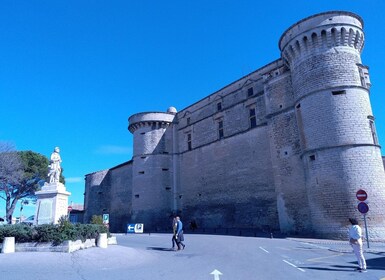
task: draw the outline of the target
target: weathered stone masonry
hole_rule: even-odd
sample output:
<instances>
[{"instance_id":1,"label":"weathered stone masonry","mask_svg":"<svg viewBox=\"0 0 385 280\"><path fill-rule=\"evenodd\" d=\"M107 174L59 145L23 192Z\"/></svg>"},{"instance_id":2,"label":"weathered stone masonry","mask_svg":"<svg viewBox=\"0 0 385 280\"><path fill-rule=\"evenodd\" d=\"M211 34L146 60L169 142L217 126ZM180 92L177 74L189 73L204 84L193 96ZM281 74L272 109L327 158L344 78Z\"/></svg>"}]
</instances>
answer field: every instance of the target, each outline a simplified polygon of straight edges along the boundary
<instances>
[{"instance_id":1,"label":"weathered stone masonry","mask_svg":"<svg viewBox=\"0 0 385 280\"><path fill-rule=\"evenodd\" d=\"M385 239L385 219L382 208L385 203L385 173L369 98L370 82L368 68L362 64L360 55L364 44L363 21L359 16L348 12L327 12L309 17L291 26L279 39L281 58L257 70L178 112L172 106L165 113L153 112L135 114L129 118L129 131L134 135L133 159L115 168L86 175L85 220L95 214L110 213L110 224L112 231L123 231L127 223L144 223L147 230L169 230L168 216L176 213L181 215L186 223L194 219L199 227L207 229L228 229L268 231L309 234L320 237L345 237L347 217L363 218L357 210L356 190L363 188L368 192L370 210L367 217L371 239Z\"/></svg>"}]
</instances>

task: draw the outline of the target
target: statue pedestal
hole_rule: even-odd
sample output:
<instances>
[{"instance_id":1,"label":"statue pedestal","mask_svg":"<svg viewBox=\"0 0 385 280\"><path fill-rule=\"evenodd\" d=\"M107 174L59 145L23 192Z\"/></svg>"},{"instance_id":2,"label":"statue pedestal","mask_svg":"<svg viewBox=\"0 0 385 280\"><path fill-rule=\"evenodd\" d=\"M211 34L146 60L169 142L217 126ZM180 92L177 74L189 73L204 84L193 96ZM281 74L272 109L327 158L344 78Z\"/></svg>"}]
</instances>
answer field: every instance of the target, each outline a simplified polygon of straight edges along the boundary
<instances>
[{"instance_id":1,"label":"statue pedestal","mask_svg":"<svg viewBox=\"0 0 385 280\"><path fill-rule=\"evenodd\" d=\"M45 183L41 190L36 192L35 193L37 197L37 205L35 215L35 225L48 224L52 223L57 224L60 217L67 216L68 212L68 197L72 194L69 192L67 192L65 186L61 183Z\"/></svg>"}]
</instances>

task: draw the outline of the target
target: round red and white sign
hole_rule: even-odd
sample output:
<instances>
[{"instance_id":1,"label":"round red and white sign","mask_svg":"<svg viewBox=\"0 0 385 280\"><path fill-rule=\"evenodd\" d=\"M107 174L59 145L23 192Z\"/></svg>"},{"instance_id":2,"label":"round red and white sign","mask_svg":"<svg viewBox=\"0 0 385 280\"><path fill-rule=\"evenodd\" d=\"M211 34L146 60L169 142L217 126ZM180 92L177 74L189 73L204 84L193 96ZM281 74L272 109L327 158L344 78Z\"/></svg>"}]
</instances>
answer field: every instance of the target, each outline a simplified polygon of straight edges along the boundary
<instances>
[{"instance_id":1,"label":"round red and white sign","mask_svg":"<svg viewBox=\"0 0 385 280\"><path fill-rule=\"evenodd\" d=\"M356 198L360 201L365 201L367 199L367 195L366 191L365 191L361 189L359 190L358 190L356 194Z\"/></svg>"}]
</instances>

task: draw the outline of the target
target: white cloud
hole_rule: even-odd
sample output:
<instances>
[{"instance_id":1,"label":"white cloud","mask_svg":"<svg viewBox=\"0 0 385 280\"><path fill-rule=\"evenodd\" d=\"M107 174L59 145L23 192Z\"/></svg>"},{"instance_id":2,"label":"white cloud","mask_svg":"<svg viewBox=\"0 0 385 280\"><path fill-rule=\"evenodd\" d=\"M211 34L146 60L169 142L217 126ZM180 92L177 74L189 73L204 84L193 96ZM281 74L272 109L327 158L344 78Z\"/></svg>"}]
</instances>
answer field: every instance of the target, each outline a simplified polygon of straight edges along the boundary
<instances>
[{"instance_id":1,"label":"white cloud","mask_svg":"<svg viewBox=\"0 0 385 280\"><path fill-rule=\"evenodd\" d=\"M73 183L84 182L84 178L82 177L68 177L70 178L65 178L66 183Z\"/></svg>"},{"instance_id":2,"label":"white cloud","mask_svg":"<svg viewBox=\"0 0 385 280\"><path fill-rule=\"evenodd\" d=\"M131 154L132 150L130 147L123 146L107 145L102 145L104 146L100 146L96 151L97 154L111 155L122 154Z\"/></svg>"}]
</instances>

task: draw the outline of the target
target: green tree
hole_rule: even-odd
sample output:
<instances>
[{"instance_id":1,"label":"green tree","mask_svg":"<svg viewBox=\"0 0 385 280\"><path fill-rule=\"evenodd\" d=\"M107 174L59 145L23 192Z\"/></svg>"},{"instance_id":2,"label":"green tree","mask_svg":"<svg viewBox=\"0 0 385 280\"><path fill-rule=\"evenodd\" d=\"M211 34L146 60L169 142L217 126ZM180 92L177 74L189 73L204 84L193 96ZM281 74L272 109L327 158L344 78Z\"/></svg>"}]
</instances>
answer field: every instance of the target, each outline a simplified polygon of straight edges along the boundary
<instances>
[{"instance_id":1,"label":"green tree","mask_svg":"<svg viewBox=\"0 0 385 280\"><path fill-rule=\"evenodd\" d=\"M6 219L8 223L11 223L13 213L19 200L22 200L23 204L27 200L32 200L36 199L35 195L35 191L39 190L46 180L49 161L46 157L38 153L31 151L21 151L17 152L13 151L8 151L2 152L0 149L0 198L5 199L6 209ZM7 163L11 158L14 163L11 168ZM64 182L64 178L61 174L60 182Z\"/></svg>"}]
</instances>

